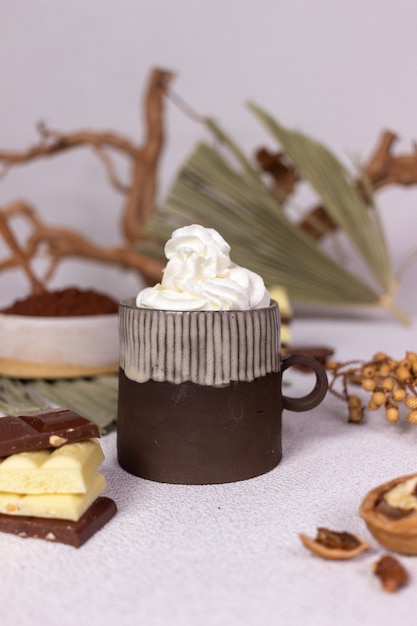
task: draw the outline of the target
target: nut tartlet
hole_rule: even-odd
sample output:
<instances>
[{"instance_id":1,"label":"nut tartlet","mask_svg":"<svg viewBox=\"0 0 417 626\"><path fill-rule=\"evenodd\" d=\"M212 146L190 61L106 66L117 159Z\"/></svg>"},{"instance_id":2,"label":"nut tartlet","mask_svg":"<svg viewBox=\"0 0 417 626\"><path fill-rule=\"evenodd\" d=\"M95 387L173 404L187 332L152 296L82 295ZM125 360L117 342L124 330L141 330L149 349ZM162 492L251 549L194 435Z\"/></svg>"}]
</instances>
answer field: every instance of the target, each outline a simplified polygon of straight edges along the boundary
<instances>
[{"instance_id":1,"label":"nut tartlet","mask_svg":"<svg viewBox=\"0 0 417 626\"><path fill-rule=\"evenodd\" d=\"M417 555L417 473L398 477L380 485L372 490L365 496L359 511L373 537L382 545L389 550L403 554L412 555ZM388 494L393 495L391 499Z\"/></svg>"}]
</instances>

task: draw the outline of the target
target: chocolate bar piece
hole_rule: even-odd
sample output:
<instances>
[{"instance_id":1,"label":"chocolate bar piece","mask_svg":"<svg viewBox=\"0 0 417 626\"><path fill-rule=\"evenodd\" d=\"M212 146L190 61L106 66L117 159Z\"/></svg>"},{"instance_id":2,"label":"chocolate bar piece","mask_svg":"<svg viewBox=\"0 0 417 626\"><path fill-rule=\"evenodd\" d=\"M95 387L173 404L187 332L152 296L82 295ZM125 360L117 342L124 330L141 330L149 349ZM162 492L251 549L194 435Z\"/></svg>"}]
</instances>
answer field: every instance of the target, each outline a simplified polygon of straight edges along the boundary
<instances>
[{"instance_id":1,"label":"chocolate bar piece","mask_svg":"<svg viewBox=\"0 0 417 626\"><path fill-rule=\"evenodd\" d=\"M104 476L100 473L96 473L89 488L86 493L73 494L69 493L65 494L61 493L31 494L4 493L0 492L0 513L16 516L27 516L62 519L75 521L79 520L93 502L104 490L106 486L106 481Z\"/></svg>"},{"instance_id":2,"label":"chocolate bar piece","mask_svg":"<svg viewBox=\"0 0 417 626\"><path fill-rule=\"evenodd\" d=\"M98 497L77 522L60 519L46 518L0 514L0 532L4 532L17 535L23 538L37 538L56 543L62 543L77 548L81 546L110 520L117 512L116 504L112 499L105 497Z\"/></svg>"},{"instance_id":3,"label":"chocolate bar piece","mask_svg":"<svg viewBox=\"0 0 417 626\"><path fill-rule=\"evenodd\" d=\"M46 448L57 448L66 443L100 437L99 427L71 410L65 409L57 409L26 415L0 417L0 457L7 456L15 453Z\"/></svg>"},{"instance_id":4,"label":"chocolate bar piece","mask_svg":"<svg viewBox=\"0 0 417 626\"><path fill-rule=\"evenodd\" d=\"M50 448L22 452L10 455L0 460L0 499L2 492L21 494L70 494L85 493L88 489L95 474L104 460L104 455L98 439L88 439L83 441L69 443L56 449Z\"/></svg>"}]
</instances>

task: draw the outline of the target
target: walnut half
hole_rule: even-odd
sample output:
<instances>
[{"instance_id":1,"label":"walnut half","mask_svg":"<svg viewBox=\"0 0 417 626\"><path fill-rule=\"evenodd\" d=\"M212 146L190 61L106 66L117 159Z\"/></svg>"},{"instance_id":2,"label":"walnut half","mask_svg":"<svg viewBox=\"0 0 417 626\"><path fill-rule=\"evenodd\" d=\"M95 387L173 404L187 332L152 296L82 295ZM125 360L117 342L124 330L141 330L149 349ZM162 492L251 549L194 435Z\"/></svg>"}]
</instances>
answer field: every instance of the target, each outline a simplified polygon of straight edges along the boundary
<instances>
[{"instance_id":1,"label":"walnut half","mask_svg":"<svg viewBox=\"0 0 417 626\"><path fill-rule=\"evenodd\" d=\"M358 537L346 531L339 532L330 530L326 528L320 527L317 530L317 535L314 540L301 533L299 535L300 539L305 547L318 556L326 559L337 560L346 560L354 557L370 548L370 544L364 541Z\"/></svg>"},{"instance_id":2,"label":"walnut half","mask_svg":"<svg viewBox=\"0 0 417 626\"><path fill-rule=\"evenodd\" d=\"M366 523L369 530L376 540L387 549L399 553L411 555L417 555L417 510L412 505L413 498L417 501L413 488L417 474L412 474L393 479L376 487L366 495L361 505L359 513Z\"/></svg>"}]
</instances>

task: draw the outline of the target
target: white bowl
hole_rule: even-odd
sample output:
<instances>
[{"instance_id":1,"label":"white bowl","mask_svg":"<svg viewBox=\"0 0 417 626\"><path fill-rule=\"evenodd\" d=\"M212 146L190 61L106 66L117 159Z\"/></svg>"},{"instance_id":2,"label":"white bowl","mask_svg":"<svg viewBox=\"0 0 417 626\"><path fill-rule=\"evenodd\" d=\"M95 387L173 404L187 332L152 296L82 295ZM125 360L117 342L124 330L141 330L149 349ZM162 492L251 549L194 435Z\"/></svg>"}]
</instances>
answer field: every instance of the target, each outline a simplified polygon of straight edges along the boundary
<instances>
[{"instance_id":1,"label":"white bowl","mask_svg":"<svg viewBox=\"0 0 417 626\"><path fill-rule=\"evenodd\" d=\"M118 314L77 316L73 317L46 317L28 316L0 313L0 375L19 378L56 378L90 376L114 372L118 370L119 345L118 332Z\"/></svg>"}]
</instances>

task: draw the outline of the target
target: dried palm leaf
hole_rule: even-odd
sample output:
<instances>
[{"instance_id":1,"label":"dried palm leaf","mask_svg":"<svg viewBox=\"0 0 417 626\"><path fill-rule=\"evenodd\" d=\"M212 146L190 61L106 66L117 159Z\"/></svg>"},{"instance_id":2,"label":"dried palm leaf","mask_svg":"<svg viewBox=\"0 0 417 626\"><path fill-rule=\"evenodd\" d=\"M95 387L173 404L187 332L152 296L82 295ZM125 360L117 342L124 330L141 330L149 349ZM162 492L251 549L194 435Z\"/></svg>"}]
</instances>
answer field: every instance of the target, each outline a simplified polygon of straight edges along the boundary
<instances>
[{"instance_id":1,"label":"dried palm leaf","mask_svg":"<svg viewBox=\"0 0 417 626\"><path fill-rule=\"evenodd\" d=\"M344 306L385 307L404 322L408 319L396 306L392 298L395 288L387 246L377 210L374 205L368 206L358 192L348 171L326 147L304 135L284 128L257 106L250 105L251 109L278 141L293 165L316 192L328 213L354 247L368 270L369 280L350 271L324 251L321 245L306 234L289 218L281 199L265 182L261 174L240 149L213 120L207 120L207 126L221 144L222 149L203 143L198 144L181 169L165 201L148 225L148 234L158 243L153 247L147 244L147 254L162 255L162 243L168 239L173 228L190 223L197 223L217 229L231 245L233 260L261 274L268 286L279 285L285 286L292 300Z\"/></svg>"},{"instance_id":2,"label":"dried palm leaf","mask_svg":"<svg viewBox=\"0 0 417 626\"><path fill-rule=\"evenodd\" d=\"M340 162L325 146L301 133L294 131L288 131L260 108L250 103L250 108L281 145L287 155L293 162L304 179L309 182L321 199L324 207L332 219L350 240L367 264L378 284L386 291L392 290L394 283L386 241L375 205L369 207L357 190L355 181L347 170Z\"/></svg>"}]
</instances>

